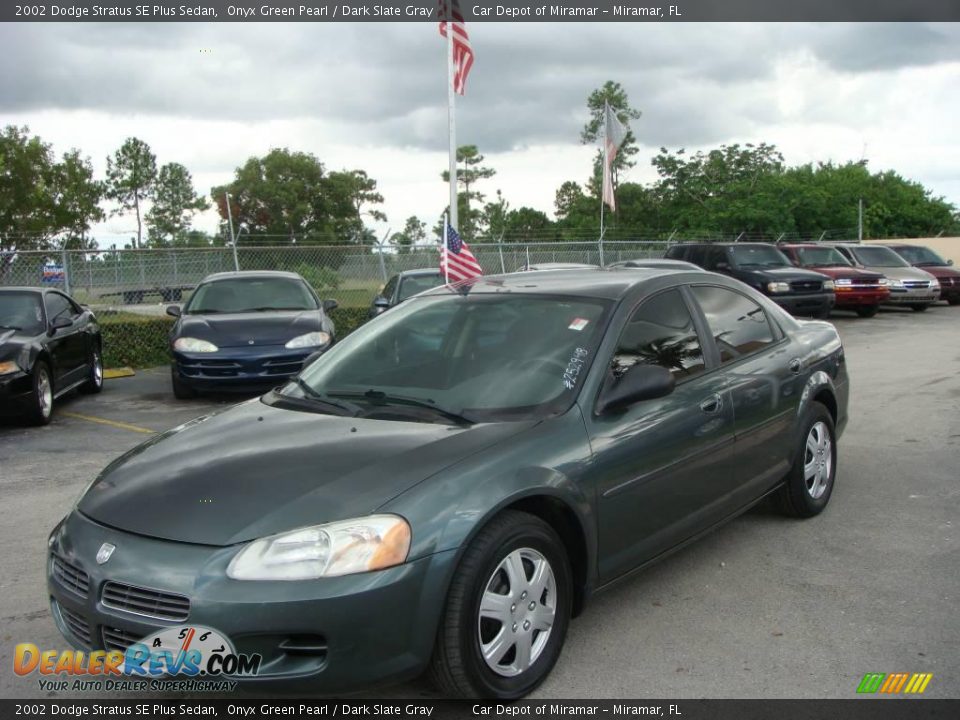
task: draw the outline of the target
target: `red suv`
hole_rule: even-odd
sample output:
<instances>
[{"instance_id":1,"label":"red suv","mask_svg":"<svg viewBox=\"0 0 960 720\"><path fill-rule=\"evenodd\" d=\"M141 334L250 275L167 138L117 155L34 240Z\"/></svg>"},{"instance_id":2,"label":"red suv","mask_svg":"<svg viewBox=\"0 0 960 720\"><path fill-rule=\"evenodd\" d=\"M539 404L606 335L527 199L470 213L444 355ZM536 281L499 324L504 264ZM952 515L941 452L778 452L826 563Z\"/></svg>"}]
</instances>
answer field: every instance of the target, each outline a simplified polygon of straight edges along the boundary
<instances>
[{"instance_id":1,"label":"red suv","mask_svg":"<svg viewBox=\"0 0 960 720\"><path fill-rule=\"evenodd\" d=\"M835 284L835 309L855 311L861 317L871 317L876 314L881 303L888 299L890 293L886 278L882 274L854 267L844 256L833 247L810 243L799 243L795 244L779 244L778 248L797 266L810 269L826 275L833 279Z\"/></svg>"},{"instance_id":2,"label":"red suv","mask_svg":"<svg viewBox=\"0 0 960 720\"><path fill-rule=\"evenodd\" d=\"M950 305L960 305L960 272L952 267L953 261L944 260L941 256L928 247L902 244L885 244L914 267L920 268L936 277L940 284L941 291L939 299L948 301Z\"/></svg>"}]
</instances>

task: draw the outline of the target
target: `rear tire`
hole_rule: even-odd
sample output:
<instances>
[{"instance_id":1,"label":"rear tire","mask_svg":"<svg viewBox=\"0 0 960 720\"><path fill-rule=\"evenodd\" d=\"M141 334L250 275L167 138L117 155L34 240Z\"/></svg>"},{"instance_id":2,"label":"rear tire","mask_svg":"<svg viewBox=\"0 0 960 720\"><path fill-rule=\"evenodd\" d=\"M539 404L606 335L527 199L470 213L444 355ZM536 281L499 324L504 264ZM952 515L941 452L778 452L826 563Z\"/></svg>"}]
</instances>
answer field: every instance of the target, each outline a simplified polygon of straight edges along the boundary
<instances>
[{"instance_id":1,"label":"rear tire","mask_svg":"<svg viewBox=\"0 0 960 720\"><path fill-rule=\"evenodd\" d=\"M183 400L196 398L198 394L196 390L183 382L179 377L175 369L171 369L171 380L173 392L175 398Z\"/></svg>"},{"instance_id":2,"label":"rear tire","mask_svg":"<svg viewBox=\"0 0 960 720\"><path fill-rule=\"evenodd\" d=\"M879 307L875 305L873 306L869 306L857 308L856 312L859 317L864 318L870 318L875 316L878 312Z\"/></svg>"},{"instance_id":3,"label":"rear tire","mask_svg":"<svg viewBox=\"0 0 960 720\"><path fill-rule=\"evenodd\" d=\"M546 678L560 655L570 618L572 605L572 574L564 545L553 529L537 517L509 509L491 520L469 544L453 577L438 632L428 673L431 679L445 695L453 697L516 699L527 695Z\"/></svg>"},{"instance_id":4,"label":"rear tire","mask_svg":"<svg viewBox=\"0 0 960 720\"><path fill-rule=\"evenodd\" d=\"M916 312L923 312L927 310L929 304L911 304L911 309Z\"/></svg>"},{"instance_id":5,"label":"rear tire","mask_svg":"<svg viewBox=\"0 0 960 720\"><path fill-rule=\"evenodd\" d=\"M32 391L29 397L30 406L27 412L27 418L30 423L36 425L47 425L51 421L54 396L54 386L50 368L46 361L38 360L34 367L32 379Z\"/></svg>"},{"instance_id":6,"label":"rear tire","mask_svg":"<svg viewBox=\"0 0 960 720\"><path fill-rule=\"evenodd\" d=\"M81 387L82 392L90 394L96 394L102 392L104 375L103 370L102 350L97 344L92 351L89 363L90 367L88 373L87 381Z\"/></svg>"},{"instance_id":7,"label":"rear tire","mask_svg":"<svg viewBox=\"0 0 960 720\"><path fill-rule=\"evenodd\" d=\"M786 515L797 518L810 518L822 512L831 497L835 482L837 459L836 439L834 422L827 408L821 403L814 401L805 412L801 424L802 430L793 465L783 486L775 497L781 511Z\"/></svg>"}]
</instances>

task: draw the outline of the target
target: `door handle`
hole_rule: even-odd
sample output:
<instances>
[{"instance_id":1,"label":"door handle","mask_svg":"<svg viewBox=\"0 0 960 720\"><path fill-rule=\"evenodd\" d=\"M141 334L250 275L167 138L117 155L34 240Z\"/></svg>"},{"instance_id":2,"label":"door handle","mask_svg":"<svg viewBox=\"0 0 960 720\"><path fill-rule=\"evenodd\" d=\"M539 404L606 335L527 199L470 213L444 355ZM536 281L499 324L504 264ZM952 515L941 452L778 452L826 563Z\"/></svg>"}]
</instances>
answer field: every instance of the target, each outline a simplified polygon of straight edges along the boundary
<instances>
[{"instance_id":1,"label":"door handle","mask_svg":"<svg viewBox=\"0 0 960 720\"><path fill-rule=\"evenodd\" d=\"M700 402L700 409L707 414L714 414L720 411L723 406L723 402L721 396L716 394Z\"/></svg>"},{"instance_id":2,"label":"door handle","mask_svg":"<svg viewBox=\"0 0 960 720\"><path fill-rule=\"evenodd\" d=\"M802 368L802 361L798 358L794 358L789 361L788 367L791 373L795 374L799 374Z\"/></svg>"}]
</instances>

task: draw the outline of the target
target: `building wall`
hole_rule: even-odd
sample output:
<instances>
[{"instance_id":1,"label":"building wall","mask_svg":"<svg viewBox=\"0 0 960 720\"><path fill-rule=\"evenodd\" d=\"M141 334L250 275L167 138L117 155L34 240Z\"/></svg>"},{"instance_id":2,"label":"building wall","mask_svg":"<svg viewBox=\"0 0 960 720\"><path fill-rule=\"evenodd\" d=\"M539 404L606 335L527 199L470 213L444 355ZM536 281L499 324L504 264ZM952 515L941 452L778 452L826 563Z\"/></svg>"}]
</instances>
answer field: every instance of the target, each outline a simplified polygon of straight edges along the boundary
<instances>
[{"instance_id":1,"label":"building wall","mask_svg":"<svg viewBox=\"0 0 960 720\"><path fill-rule=\"evenodd\" d=\"M954 266L960 267L960 237L936 237L934 238L920 238L888 240L866 240L865 242L870 243L883 244L889 242L893 242L914 245L923 245L932 249L946 259L953 260Z\"/></svg>"}]
</instances>

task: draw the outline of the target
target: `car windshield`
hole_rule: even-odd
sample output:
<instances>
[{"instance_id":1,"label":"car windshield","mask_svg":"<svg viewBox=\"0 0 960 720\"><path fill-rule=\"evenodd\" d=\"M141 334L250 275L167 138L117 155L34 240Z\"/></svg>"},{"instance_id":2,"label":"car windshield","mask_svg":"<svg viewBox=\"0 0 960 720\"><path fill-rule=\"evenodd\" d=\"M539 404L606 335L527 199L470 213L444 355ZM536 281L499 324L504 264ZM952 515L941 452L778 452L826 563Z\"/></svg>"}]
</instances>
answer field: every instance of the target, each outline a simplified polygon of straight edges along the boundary
<instances>
[{"instance_id":1,"label":"car windshield","mask_svg":"<svg viewBox=\"0 0 960 720\"><path fill-rule=\"evenodd\" d=\"M895 252L903 258L910 264L920 266L947 266L947 262L941 256L931 249L923 246L899 246Z\"/></svg>"},{"instance_id":2,"label":"car windshield","mask_svg":"<svg viewBox=\"0 0 960 720\"><path fill-rule=\"evenodd\" d=\"M863 246L851 249L858 262L865 266L880 267L910 267L909 263L904 260L893 251L886 247L880 246Z\"/></svg>"},{"instance_id":3,"label":"car windshield","mask_svg":"<svg viewBox=\"0 0 960 720\"><path fill-rule=\"evenodd\" d=\"M773 247L761 245L732 246L729 251L734 263L739 267L781 267L790 265L788 258L780 251Z\"/></svg>"},{"instance_id":4,"label":"car windshield","mask_svg":"<svg viewBox=\"0 0 960 720\"><path fill-rule=\"evenodd\" d=\"M400 286L398 297L398 301L403 301L419 293L444 284L444 277L438 273L434 275L427 275L407 276L402 279Z\"/></svg>"},{"instance_id":5,"label":"car windshield","mask_svg":"<svg viewBox=\"0 0 960 720\"><path fill-rule=\"evenodd\" d=\"M294 278L272 277L250 277L217 280L200 285L193 294L184 311L189 314L261 312L275 310L315 310L318 306L316 299L304 282Z\"/></svg>"},{"instance_id":6,"label":"car windshield","mask_svg":"<svg viewBox=\"0 0 960 720\"><path fill-rule=\"evenodd\" d=\"M345 401L361 405L365 417L408 414L412 420L445 422L455 415L469 422L533 419L565 411L570 406L594 356L611 302L592 298L505 294L466 294L462 291L413 299L348 336L303 372L300 381L286 386L281 395Z\"/></svg>"},{"instance_id":7,"label":"car windshield","mask_svg":"<svg viewBox=\"0 0 960 720\"><path fill-rule=\"evenodd\" d=\"M839 251L831 247L803 247L795 249L800 266L807 267L851 266L851 264Z\"/></svg>"},{"instance_id":8,"label":"car windshield","mask_svg":"<svg viewBox=\"0 0 960 720\"><path fill-rule=\"evenodd\" d=\"M0 332L9 329L15 329L31 334L39 334L44 328L43 313L39 293L9 291L0 293Z\"/></svg>"}]
</instances>

